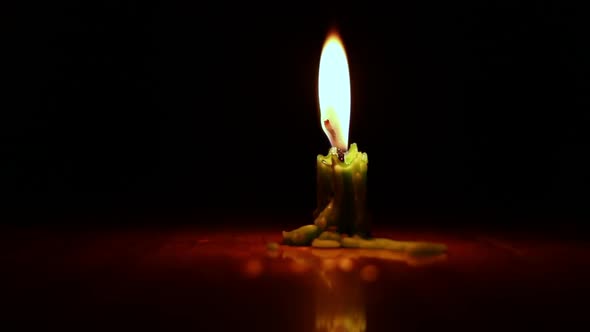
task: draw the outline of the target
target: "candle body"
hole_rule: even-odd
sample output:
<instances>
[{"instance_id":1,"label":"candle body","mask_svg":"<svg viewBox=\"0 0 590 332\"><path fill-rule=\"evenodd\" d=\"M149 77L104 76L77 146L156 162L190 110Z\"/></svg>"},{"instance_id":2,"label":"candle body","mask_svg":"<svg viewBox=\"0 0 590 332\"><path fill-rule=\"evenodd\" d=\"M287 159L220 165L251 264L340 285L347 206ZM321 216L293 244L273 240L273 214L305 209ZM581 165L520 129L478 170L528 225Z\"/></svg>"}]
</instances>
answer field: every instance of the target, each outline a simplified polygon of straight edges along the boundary
<instances>
[{"instance_id":1,"label":"candle body","mask_svg":"<svg viewBox=\"0 0 590 332\"><path fill-rule=\"evenodd\" d=\"M315 219L314 223L321 229L334 229L341 233L345 233L350 235L357 234L369 237L369 224L366 206L366 193L368 154L358 151L357 145L353 143L342 161L338 158L337 148L332 148L326 156L318 155L317 160L317 208L314 214Z\"/></svg>"}]
</instances>

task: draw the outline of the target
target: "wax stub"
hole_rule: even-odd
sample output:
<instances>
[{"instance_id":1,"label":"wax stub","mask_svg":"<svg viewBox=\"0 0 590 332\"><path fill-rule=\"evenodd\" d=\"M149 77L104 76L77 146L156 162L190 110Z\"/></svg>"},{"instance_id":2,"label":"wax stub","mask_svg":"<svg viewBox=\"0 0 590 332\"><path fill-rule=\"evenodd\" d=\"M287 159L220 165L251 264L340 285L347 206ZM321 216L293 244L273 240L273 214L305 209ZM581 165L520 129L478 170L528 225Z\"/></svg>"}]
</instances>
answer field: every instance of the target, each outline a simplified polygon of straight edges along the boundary
<instances>
[{"instance_id":1,"label":"wax stub","mask_svg":"<svg viewBox=\"0 0 590 332\"><path fill-rule=\"evenodd\" d=\"M401 241L397 241L385 238L376 238L375 241L384 249L401 252L406 250L407 245L405 242Z\"/></svg>"},{"instance_id":2,"label":"wax stub","mask_svg":"<svg viewBox=\"0 0 590 332\"><path fill-rule=\"evenodd\" d=\"M329 240L340 241L341 239L341 235L335 232L328 231L324 231L319 235L318 239L323 240Z\"/></svg>"},{"instance_id":3,"label":"wax stub","mask_svg":"<svg viewBox=\"0 0 590 332\"><path fill-rule=\"evenodd\" d=\"M343 237L340 242L342 247L349 248L376 249L384 249L399 252L406 252L414 256L429 256L439 254L446 251L447 247L443 244L424 242L399 241L383 238L365 239L355 236L353 237Z\"/></svg>"},{"instance_id":4,"label":"wax stub","mask_svg":"<svg viewBox=\"0 0 590 332\"><path fill-rule=\"evenodd\" d=\"M342 246L342 247L349 248L360 248L360 238L350 237L343 237L340 242Z\"/></svg>"},{"instance_id":5,"label":"wax stub","mask_svg":"<svg viewBox=\"0 0 590 332\"><path fill-rule=\"evenodd\" d=\"M319 239L314 239L312 242L312 247L321 248L337 248L341 247L341 243L335 240L324 240L317 238Z\"/></svg>"},{"instance_id":6,"label":"wax stub","mask_svg":"<svg viewBox=\"0 0 590 332\"><path fill-rule=\"evenodd\" d=\"M288 232L283 231L282 236L283 234L283 242L288 245L303 246L310 245L313 239L317 238L319 234L319 230L318 226L314 225L306 225Z\"/></svg>"},{"instance_id":7,"label":"wax stub","mask_svg":"<svg viewBox=\"0 0 590 332\"><path fill-rule=\"evenodd\" d=\"M447 246L443 244L423 242L416 242L409 244L406 250L410 255L415 256L430 256L440 254L447 250Z\"/></svg>"}]
</instances>

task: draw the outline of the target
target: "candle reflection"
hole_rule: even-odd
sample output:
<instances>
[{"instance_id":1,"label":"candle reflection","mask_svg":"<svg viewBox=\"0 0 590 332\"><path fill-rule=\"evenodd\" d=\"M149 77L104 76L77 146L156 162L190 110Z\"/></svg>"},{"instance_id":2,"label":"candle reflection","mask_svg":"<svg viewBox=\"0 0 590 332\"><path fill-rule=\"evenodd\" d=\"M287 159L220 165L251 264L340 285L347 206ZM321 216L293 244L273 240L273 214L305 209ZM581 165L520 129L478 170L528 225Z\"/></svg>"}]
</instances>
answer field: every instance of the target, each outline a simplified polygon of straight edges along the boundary
<instances>
[{"instance_id":1,"label":"candle reflection","mask_svg":"<svg viewBox=\"0 0 590 332\"><path fill-rule=\"evenodd\" d=\"M429 265L446 260L446 254L416 257L405 253L396 252L389 250L367 249L324 249L281 246L282 250L281 258L291 260L291 272L297 273L312 271L317 277L314 291L315 297L315 332L337 331L346 332L357 332L366 331L367 326L366 313L366 308L363 291L365 284L377 281L380 273L379 268L383 264L375 264L369 261L376 259L393 262L394 261L406 264L413 267Z\"/></svg>"},{"instance_id":2,"label":"candle reflection","mask_svg":"<svg viewBox=\"0 0 590 332\"><path fill-rule=\"evenodd\" d=\"M332 332L336 331L347 332L361 332L366 331L367 322L366 319L366 310L362 285L359 281L357 275L350 273L343 273L337 269L333 269L330 271L320 271L321 276L320 281L316 286L315 295L315 332Z\"/></svg>"}]
</instances>

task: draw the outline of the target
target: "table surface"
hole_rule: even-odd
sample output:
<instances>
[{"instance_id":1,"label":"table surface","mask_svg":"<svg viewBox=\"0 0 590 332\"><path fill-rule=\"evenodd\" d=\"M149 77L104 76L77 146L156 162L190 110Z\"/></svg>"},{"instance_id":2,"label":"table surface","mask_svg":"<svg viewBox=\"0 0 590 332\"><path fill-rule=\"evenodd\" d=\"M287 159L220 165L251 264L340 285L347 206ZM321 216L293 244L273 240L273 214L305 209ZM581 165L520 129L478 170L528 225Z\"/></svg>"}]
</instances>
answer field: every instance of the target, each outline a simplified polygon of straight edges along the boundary
<instances>
[{"instance_id":1,"label":"table surface","mask_svg":"<svg viewBox=\"0 0 590 332\"><path fill-rule=\"evenodd\" d=\"M466 330L529 329L540 327L564 330L564 326L590 322L587 311L590 249L584 242L557 238L549 233L535 235L511 232L443 231L376 229L374 235L402 240L422 240L446 243L448 247L447 255L421 258L380 250L299 248L282 246L277 250L268 250L266 243L281 240L281 227L250 229L230 227L211 229L187 226L161 228L140 226L133 228L56 229L37 227L1 229L0 258L2 265L2 322L16 322L24 329L31 325L57 326L62 330L115 329L188 329L198 331L248 330L258 331L417 331L439 329Z\"/></svg>"}]
</instances>

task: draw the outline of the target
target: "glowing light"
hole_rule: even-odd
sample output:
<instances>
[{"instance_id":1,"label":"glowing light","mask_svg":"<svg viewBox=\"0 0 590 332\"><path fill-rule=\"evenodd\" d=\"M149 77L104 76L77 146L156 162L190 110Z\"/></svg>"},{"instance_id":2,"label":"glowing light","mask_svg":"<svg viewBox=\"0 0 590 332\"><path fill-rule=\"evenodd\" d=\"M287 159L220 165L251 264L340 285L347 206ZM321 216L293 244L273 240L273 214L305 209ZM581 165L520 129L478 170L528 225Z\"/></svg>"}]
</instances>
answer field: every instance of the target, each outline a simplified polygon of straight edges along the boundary
<instances>
[{"instance_id":1,"label":"glowing light","mask_svg":"<svg viewBox=\"0 0 590 332\"><path fill-rule=\"evenodd\" d=\"M377 280L378 276L378 268L374 265L370 264L370 265L365 266L361 269L360 274L361 279L364 281L369 282L373 282Z\"/></svg>"},{"instance_id":2,"label":"glowing light","mask_svg":"<svg viewBox=\"0 0 590 332\"><path fill-rule=\"evenodd\" d=\"M344 46L337 32L331 32L328 36L323 47L320 60L318 84L318 89L320 112L320 117L322 128L329 139L332 146L334 146L344 151L348 150L348 145L351 101L350 82L348 63Z\"/></svg>"},{"instance_id":3,"label":"glowing light","mask_svg":"<svg viewBox=\"0 0 590 332\"><path fill-rule=\"evenodd\" d=\"M365 332L367 323L366 320L366 316L364 312L353 312L348 314L341 313L323 316L319 315L316 318L316 331L334 331L357 332Z\"/></svg>"},{"instance_id":4,"label":"glowing light","mask_svg":"<svg viewBox=\"0 0 590 332\"><path fill-rule=\"evenodd\" d=\"M327 258L322 260L322 266L323 270L328 271L333 269L337 266L337 262L335 259L331 258Z\"/></svg>"},{"instance_id":5,"label":"glowing light","mask_svg":"<svg viewBox=\"0 0 590 332\"><path fill-rule=\"evenodd\" d=\"M298 258L293 260L290 266L291 267L291 271L295 273L302 273L306 272L310 269L310 265L309 264L306 260L301 258Z\"/></svg>"},{"instance_id":6,"label":"glowing light","mask_svg":"<svg viewBox=\"0 0 590 332\"><path fill-rule=\"evenodd\" d=\"M353 262L350 258L346 257L339 259L338 265L341 270L345 272L348 272L352 270L353 268Z\"/></svg>"},{"instance_id":7,"label":"glowing light","mask_svg":"<svg viewBox=\"0 0 590 332\"><path fill-rule=\"evenodd\" d=\"M263 265L260 259L251 259L246 262L246 263L244 267L244 271L243 271L246 276L250 278L255 278L261 275L263 270Z\"/></svg>"}]
</instances>

